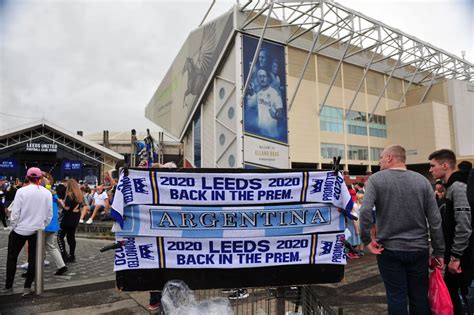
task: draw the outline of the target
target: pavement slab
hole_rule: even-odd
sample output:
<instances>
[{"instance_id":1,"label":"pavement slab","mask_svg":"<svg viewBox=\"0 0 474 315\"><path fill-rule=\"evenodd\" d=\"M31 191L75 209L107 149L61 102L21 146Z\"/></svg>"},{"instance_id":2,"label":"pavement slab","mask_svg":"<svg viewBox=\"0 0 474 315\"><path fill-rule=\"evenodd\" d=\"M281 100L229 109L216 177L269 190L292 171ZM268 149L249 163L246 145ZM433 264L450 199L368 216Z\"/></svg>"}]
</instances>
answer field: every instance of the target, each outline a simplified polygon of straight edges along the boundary
<instances>
[{"instance_id":1,"label":"pavement slab","mask_svg":"<svg viewBox=\"0 0 474 315\"><path fill-rule=\"evenodd\" d=\"M45 267L44 282L44 294L40 296L31 296L27 298L23 298L18 294L6 297L0 296L0 314L140 314L150 314L147 308L149 292L121 292L115 288L115 275L113 271L113 251L100 253L99 249L106 245L110 244L113 240L94 239L98 234L89 233L77 238L76 262L68 264L68 272L62 276L53 276L56 269L47 252L46 259L50 260L50 265ZM342 309L344 314L383 314L387 312L384 287L379 275L375 257L371 255L366 255L358 259L349 261L343 281L339 283L312 285L311 290L324 304L329 306L335 311ZM230 301L235 314L242 315L252 314L269 315L276 314L276 301L274 288L253 288L249 290L250 295L247 299ZM0 285L4 286L6 264L8 231L0 231ZM201 300L217 297L228 297L220 289L195 291L196 300ZM24 271L17 267L14 289L16 293L21 293L24 281L19 275ZM298 298L285 296L285 310L292 310L297 309L298 305L294 303ZM26 261L26 255L22 252L18 261L18 266ZM293 295L298 291L288 290Z\"/></svg>"}]
</instances>

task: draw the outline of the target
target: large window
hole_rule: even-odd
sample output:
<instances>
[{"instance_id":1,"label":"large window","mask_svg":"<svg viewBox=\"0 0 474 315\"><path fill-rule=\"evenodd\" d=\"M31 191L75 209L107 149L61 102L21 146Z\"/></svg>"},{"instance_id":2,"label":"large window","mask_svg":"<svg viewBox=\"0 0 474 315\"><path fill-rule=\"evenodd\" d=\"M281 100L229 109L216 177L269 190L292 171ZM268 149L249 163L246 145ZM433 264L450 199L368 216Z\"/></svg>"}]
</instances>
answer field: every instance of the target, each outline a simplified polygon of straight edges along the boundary
<instances>
[{"instance_id":1,"label":"large window","mask_svg":"<svg viewBox=\"0 0 474 315\"><path fill-rule=\"evenodd\" d=\"M366 147L349 145L348 148L348 159L353 160L368 160L368 148Z\"/></svg>"},{"instance_id":2,"label":"large window","mask_svg":"<svg viewBox=\"0 0 474 315\"><path fill-rule=\"evenodd\" d=\"M371 150L371 160L374 161L378 161L380 158L380 154L382 153L383 149L384 148L371 147L370 152Z\"/></svg>"},{"instance_id":3,"label":"large window","mask_svg":"<svg viewBox=\"0 0 474 315\"><path fill-rule=\"evenodd\" d=\"M324 106L321 112L320 119L320 130L325 131L339 133L343 133L343 109L328 106Z\"/></svg>"},{"instance_id":4,"label":"large window","mask_svg":"<svg viewBox=\"0 0 474 315\"><path fill-rule=\"evenodd\" d=\"M386 123L386 116L374 115L370 121L369 126L369 132L370 136L377 137L386 138L387 136Z\"/></svg>"},{"instance_id":5,"label":"large window","mask_svg":"<svg viewBox=\"0 0 474 315\"><path fill-rule=\"evenodd\" d=\"M325 143L321 143L321 157L323 158L327 158L331 159L334 157L341 156L341 158L345 159L344 145L342 144Z\"/></svg>"},{"instance_id":6,"label":"large window","mask_svg":"<svg viewBox=\"0 0 474 315\"><path fill-rule=\"evenodd\" d=\"M367 135L366 114L363 112L349 110L346 117L347 119L347 129L349 134L362 135Z\"/></svg>"},{"instance_id":7,"label":"large window","mask_svg":"<svg viewBox=\"0 0 474 315\"><path fill-rule=\"evenodd\" d=\"M194 166L197 167L201 167L201 117L200 112L198 109L194 118L194 124L193 122L194 130Z\"/></svg>"}]
</instances>

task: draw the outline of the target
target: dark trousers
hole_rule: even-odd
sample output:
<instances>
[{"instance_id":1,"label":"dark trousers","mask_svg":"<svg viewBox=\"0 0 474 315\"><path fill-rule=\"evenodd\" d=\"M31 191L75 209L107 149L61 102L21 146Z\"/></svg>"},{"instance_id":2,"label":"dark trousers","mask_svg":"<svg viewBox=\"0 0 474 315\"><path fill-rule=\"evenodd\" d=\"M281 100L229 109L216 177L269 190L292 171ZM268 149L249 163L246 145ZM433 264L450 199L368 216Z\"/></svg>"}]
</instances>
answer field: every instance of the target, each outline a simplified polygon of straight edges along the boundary
<instances>
[{"instance_id":1,"label":"dark trousers","mask_svg":"<svg viewBox=\"0 0 474 315\"><path fill-rule=\"evenodd\" d=\"M428 250L424 251L392 251L385 249L382 254L377 256L379 270L385 286L388 306L388 313L399 315L408 314L407 309L407 303L409 307L410 314L430 314L430 309L427 296L428 292L428 261L429 257Z\"/></svg>"},{"instance_id":2,"label":"dark trousers","mask_svg":"<svg viewBox=\"0 0 474 315\"><path fill-rule=\"evenodd\" d=\"M6 218L5 208L3 204L1 204L0 207L0 219L4 227L7 227Z\"/></svg>"},{"instance_id":3,"label":"dark trousers","mask_svg":"<svg viewBox=\"0 0 474 315\"><path fill-rule=\"evenodd\" d=\"M155 303L161 302L161 291L151 291L150 293L149 304L152 305L157 304Z\"/></svg>"},{"instance_id":4,"label":"dark trousers","mask_svg":"<svg viewBox=\"0 0 474 315\"><path fill-rule=\"evenodd\" d=\"M75 237L76 227L70 228L72 227L67 227L69 228L60 228L62 229L58 231L58 241L59 249L63 257L63 258L67 257L67 253L64 238L66 237L68 245L69 245L69 255L71 256L75 256L76 242Z\"/></svg>"},{"instance_id":5,"label":"dark trousers","mask_svg":"<svg viewBox=\"0 0 474 315\"><path fill-rule=\"evenodd\" d=\"M36 242L37 236L35 232L33 235L27 236L23 236L12 231L9 235L8 247L7 262L7 272L6 279L5 288L10 288L13 286L17 263L18 257L22 249L28 240L28 266L26 278L24 288L30 288L34 280L35 276L36 252Z\"/></svg>"},{"instance_id":6,"label":"dark trousers","mask_svg":"<svg viewBox=\"0 0 474 315\"><path fill-rule=\"evenodd\" d=\"M473 274L472 271L472 265L471 268L464 266L460 266L463 272L459 274L453 274L448 271L447 264L444 277L445 283L449 291L453 306L454 314L457 315L462 315L462 305L460 293L467 303L467 298L469 287L471 283Z\"/></svg>"}]
</instances>

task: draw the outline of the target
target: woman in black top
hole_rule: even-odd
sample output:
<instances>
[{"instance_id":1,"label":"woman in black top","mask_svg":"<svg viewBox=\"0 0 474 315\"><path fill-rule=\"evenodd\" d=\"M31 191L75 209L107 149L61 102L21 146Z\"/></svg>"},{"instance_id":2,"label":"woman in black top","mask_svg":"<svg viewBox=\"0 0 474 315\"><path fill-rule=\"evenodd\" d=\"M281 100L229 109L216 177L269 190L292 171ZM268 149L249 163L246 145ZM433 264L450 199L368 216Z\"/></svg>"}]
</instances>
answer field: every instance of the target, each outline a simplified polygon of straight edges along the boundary
<instances>
[{"instance_id":1,"label":"woman in black top","mask_svg":"<svg viewBox=\"0 0 474 315\"><path fill-rule=\"evenodd\" d=\"M75 252L76 244L75 235L76 229L79 223L81 206L83 202L83 196L78 183L75 179L69 179L67 182L65 199L58 199L63 209L63 215L58 234L58 244L62 255L65 262L75 262ZM67 254L64 237L66 237L69 248L69 255Z\"/></svg>"}]
</instances>

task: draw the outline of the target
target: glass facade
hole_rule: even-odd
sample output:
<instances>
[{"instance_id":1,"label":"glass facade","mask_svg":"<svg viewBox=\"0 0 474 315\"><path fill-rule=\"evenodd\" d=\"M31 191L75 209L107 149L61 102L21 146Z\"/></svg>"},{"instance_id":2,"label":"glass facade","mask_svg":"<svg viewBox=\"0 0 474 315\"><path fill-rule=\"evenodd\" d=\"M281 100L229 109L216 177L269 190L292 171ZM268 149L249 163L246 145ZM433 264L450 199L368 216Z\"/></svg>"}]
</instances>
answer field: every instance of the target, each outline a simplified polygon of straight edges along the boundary
<instances>
[{"instance_id":1,"label":"glass facade","mask_svg":"<svg viewBox=\"0 0 474 315\"><path fill-rule=\"evenodd\" d=\"M366 147L349 145L348 148L348 159L353 160L368 160L368 148Z\"/></svg>"},{"instance_id":2,"label":"glass facade","mask_svg":"<svg viewBox=\"0 0 474 315\"><path fill-rule=\"evenodd\" d=\"M325 131L339 133L343 133L343 109L329 106L323 106L320 117L320 130Z\"/></svg>"},{"instance_id":3,"label":"glass facade","mask_svg":"<svg viewBox=\"0 0 474 315\"><path fill-rule=\"evenodd\" d=\"M324 106L321 112L320 119L320 130L329 132L340 133L344 132L344 126L343 109L329 106ZM365 112L349 110L347 114L346 119L346 126L348 134L367 136L367 116ZM373 116L369 123L369 135L374 137L387 138L386 120L386 116L374 115Z\"/></svg>"},{"instance_id":4,"label":"glass facade","mask_svg":"<svg viewBox=\"0 0 474 315\"><path fill-rule=\"evenodd\" d=\"M321 157L323 158L327 158L331 159L334 157L341 156L342 159L346 158L345 157L345 153L344 146L343 144L325 143L321 143Z\"/></svg>"},{"instance_id":5,"label":"glass facade","mask_svg":"<svg viewBox=\"0 0 474 315\"><path fill-rule=\"evenodd\" d=\"M198 110L195 115L193 124L194 134L194 141L193 146L194 150L194 166L197 167L201 167L201 118L200 111Z\"/></svg>"},{"instance_id":6,"label":"glass facade","mask_svg":"<svg viewBox=\"0 0 474 315\"><path fill-rule=\"evenodd\" d=\"M367 123L366 114L363 112L349 110L347 114L346 119L347 129L349 134L362 135L367 135L367 126L366 121Z\"/></svg>"},{"instance_id":7,"label":"glass facade","mask_svg":"<svg viewBox=\"0 0 474 315\"><path fill-rule=\"evenodd\" d=\"M386 122L386 118L385 116L377 115L373 115L372 119L370 120L369 127L369 135L375 137L387 138Z\"/></svg>"},{"instance_id":8,"label":"glass facade","mask_svg":"<svg viewBox=\"0 0 474 315\"><path fill-rule=\"evenodd\" d=\"M383 148L371 147L370 152L371 150L371 160L374 161L379 161L380 157L381 152L382 154Z\"/></svg>"}]
</instances>

